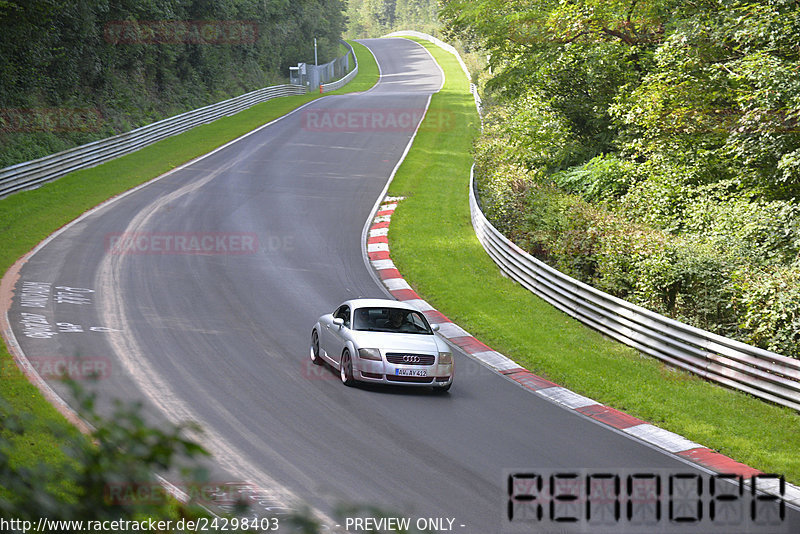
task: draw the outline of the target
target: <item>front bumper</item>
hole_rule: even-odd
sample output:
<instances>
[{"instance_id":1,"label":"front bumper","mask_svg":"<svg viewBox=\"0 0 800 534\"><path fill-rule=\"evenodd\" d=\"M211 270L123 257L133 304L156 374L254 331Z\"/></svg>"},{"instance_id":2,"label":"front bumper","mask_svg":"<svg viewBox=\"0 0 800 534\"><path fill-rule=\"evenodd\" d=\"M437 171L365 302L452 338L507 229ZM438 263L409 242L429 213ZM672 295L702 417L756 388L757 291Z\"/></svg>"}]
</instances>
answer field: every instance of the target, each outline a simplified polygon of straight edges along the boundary
<instances>
[{"instance_id":1,"label":"front bumper","mask_svg":"<svg viewBox=\"0 0 800 534\"><path fill-rule=\"evenodd\" d=\"M385 361L370 360L354 358L354 374L357 379L364 382L409 386L438 386L442 387L452 383L454 368L453 364L441 364L437 362L431 365L411 365L395 364ZM412 372L414 376L402 374ZM417 376L421 374L425 376Z\"/></svg>"}]
</instances>

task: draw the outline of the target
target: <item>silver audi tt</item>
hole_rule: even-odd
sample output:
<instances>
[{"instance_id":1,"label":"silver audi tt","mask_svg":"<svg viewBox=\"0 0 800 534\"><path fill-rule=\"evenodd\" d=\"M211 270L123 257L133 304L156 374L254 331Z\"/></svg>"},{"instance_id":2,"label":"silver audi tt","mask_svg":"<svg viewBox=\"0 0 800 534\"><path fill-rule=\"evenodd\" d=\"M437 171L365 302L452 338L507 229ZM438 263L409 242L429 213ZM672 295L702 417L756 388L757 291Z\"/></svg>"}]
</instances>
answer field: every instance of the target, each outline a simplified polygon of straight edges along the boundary
<instances>
[{"instance_id":1,"label":"silver audi tt","mask_svg":"<svg viewBox=\"0 0 800 534\"><path fill-rule=\"evenodd\" d=\"M430 386L439 391L448 391L452 384L454 369L452 353L449 347L435 332L439 327L431 327L424 315L411 306L397 301L382 299L353 299L343 303L332 313L321 316L312 329L311 336L310 357L314 363L320 365L326 362L339 371L343 384L350 386L358 381L373 383L419 386Z\"/></svg>"}]
</instances>

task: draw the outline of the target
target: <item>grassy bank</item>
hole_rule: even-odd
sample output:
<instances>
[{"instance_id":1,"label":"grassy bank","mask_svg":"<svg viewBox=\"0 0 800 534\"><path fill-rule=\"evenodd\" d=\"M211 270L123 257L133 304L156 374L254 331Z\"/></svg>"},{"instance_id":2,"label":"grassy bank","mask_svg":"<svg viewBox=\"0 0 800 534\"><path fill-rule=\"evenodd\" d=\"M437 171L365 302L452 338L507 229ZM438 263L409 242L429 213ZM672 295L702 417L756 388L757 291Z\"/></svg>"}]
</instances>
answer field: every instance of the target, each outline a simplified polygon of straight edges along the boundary
<instances>
[{"instance_id":1,"label":"grassy bank","mask_svg":"<svg viewBox=\"0 0 800 534\"><path fill-rule=\"evenodd\" d=\"M319 97L318 92L306 95L279 98L255 106L239 113L164 140L134 153L93 168L75 172L35 190L17 193L0 201L0 270L4 273L22 256L57 229L107 199L143 183L220 146ZM0 429L15 445L9 460L16 465L34 465L45 461L54 471L53 490L63 498L74 498L74 489L59 486L58 470L69 461L60 449L60 434L73 434L77 432L19 372L4 342L0 351L0 417L20 417L27 414L24 432L12 435L5 429ZM378 78L378 69L374 57L363 45L352 43L358 57L359 73L347 86L330 94L363 91L374 85Z\"/></svg>"},{"instance_id":2,"label":"grassy bank","mask_svg":"<svg viewBox=\"0 0 800 534\"><path fill-rule=\"evenodd\" d=\"M431 117L452 117L445 127L423 126L389 190L390 195L408 197L397 206L389 233L391 256L408 283L426 300L478 338L530 370L575 391L684 436L758 469L785 474L791 482L800 483L800 414L706 382L694 376L671 368L609 339L569 318L509 279L504 278L478 242L471 225L468 201L468 185L472 142L478 131L478 119L465 77L454 57L428 42L420 42L433 54L447 75L446 87L431 100Z\"/></svg>"}]
</instances>

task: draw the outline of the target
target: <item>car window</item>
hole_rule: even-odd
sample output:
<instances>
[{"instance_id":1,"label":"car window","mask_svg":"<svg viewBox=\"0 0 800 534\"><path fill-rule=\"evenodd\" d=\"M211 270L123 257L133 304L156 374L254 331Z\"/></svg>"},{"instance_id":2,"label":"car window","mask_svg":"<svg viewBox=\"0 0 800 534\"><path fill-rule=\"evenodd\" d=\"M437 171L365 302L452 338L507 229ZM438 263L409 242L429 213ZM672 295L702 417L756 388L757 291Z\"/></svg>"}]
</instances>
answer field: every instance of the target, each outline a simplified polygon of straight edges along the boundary
<instances>
[{"instance_id":1,"label":"car window","mask_svg":"<svg viewBox=\"0 0 800 534\"><path fill-rule=\"evenodd\" d=\"M399 308L383 307L363 307L355 310L354 325L354 330L418 334L433 334L427 321L422 314L416 311Z\"/></svg>"},{"instance_id":2,"label":"car window","mask_svg":"<svg viewBox=\"0 0 800 534\"><path fill-rule=\"evenodd\" d=\"M409 316L409 320L413 323L416 328L421 330L429 328L422 318L422 315L418 313L412 312Z\"/></svg>"},{"instance_id":3,"label":"car window","mask_svg":"<svg viewBox=\"0 0 800 534\"><path fill-rule=\"evenodd\" d=\"M339 318L343 319L345 326L350 327L350 321L351 315L349 306L345 305L341 305L332 316L335 318Z\"/></svg>"}]
</instances>

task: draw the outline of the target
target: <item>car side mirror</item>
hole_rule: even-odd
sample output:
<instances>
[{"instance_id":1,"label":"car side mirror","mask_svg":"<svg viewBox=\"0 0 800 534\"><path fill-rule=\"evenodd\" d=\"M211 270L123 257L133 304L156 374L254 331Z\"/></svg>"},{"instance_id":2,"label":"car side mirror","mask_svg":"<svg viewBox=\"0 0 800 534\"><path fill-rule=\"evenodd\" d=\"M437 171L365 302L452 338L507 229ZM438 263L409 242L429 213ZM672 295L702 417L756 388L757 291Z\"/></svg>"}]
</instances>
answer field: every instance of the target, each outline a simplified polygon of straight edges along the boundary
<instances>
[{"instance_id":1,"label":"car side mirror","mask_svg":"<svg viewBox=\"0 0 800 534\"><path fill-rule=\"evenodd\" d=\"M341 327L344 325L344 320L341 318L334 318L333 320L333 324L338 326Z\"/></svg>"},{"instance_id":2,"label":"car side mirror","mask_svg":"<svg viewBox=\"0 0 800 534\"><path fill-rule=\"evenodd\" d=\"M434 332L438 332L440 329L440 325L438 324L434 324L432 325L432 329Z\"/></svg>"}]
</instances>

